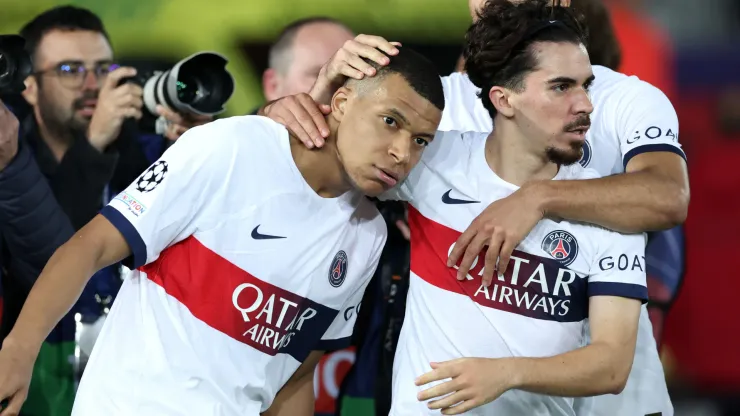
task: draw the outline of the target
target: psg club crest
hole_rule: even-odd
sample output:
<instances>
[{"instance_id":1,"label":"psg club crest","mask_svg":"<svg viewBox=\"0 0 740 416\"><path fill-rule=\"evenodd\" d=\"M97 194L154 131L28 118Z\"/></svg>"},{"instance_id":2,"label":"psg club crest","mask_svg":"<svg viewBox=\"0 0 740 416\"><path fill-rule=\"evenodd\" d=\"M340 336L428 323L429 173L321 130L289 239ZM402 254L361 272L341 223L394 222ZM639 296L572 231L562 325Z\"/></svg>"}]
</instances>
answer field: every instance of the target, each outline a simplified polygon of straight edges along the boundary
<instances>
[{"instance_id":1,"label":"psg club crest","mask_svg":"<svg viewBox=\"0 0 740 416\"><path fill-rule=\"evenodd\" d=\"M578 243L574 236L567 232L560 230L549 232L543 240L541 246L542 250L546 252L554 259L564 266L570 265L575 259L578 253Z\"/></svg>"},{"instance_id":2,"label":"psg club crest","mask_svg":"<svg viewBox=\"0 0 740 416\"><path fill-rule=\"evenodd\" d=\"M579 159L579 164L584 168L588 166L591 160L592 154L592 149L590 144L588 140L586 140L582 148L582 156L580 160Z\"/></svg>"},{"instance_id":3,"label":"psg club crest","mask_svg":"<svg viewBox=\"0 0 740 416\"><path fill-rule=\"evenodd\" d=\"M168 170L168 165L166 161L158 161L153 165L137 180L136 189L141 192L146 193L155 189L164 179Z\"/></svg>"},{"instance_id":4,"label":"psg club crest","mask_svg":"<svg viewBox=\"0 0 740 416\"><path fill-rule=\"evenodd\" d=\"M342 285L345 279L347 271L348 262L348 258L345 252L340 250L335 256L331 264L329 275L329 280L330 284L334 287L338 287Z\"/></svg>"}]
</instances>

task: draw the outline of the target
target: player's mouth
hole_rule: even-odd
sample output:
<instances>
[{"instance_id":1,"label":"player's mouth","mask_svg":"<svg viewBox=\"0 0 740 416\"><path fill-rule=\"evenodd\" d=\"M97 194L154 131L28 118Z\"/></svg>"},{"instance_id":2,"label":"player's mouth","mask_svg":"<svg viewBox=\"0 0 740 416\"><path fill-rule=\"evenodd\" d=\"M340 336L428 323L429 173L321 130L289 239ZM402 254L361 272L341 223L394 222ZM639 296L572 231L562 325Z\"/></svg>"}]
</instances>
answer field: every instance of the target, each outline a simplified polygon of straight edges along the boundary
<instances>
[{"instance_id":1,"label":"player's mouth","mask_svg":"<svg viewBox=\"0 0 740 416\"><path fill-rule=\"evenodd\" d=\"M390 188L396 185L400 176L400 175L388 169L383 169L376 166L376 174L377 178L381 180L383 183L387 184L389 188Z\"/></svg>"},{"instance_id":2,"label":"player's mouth","mask_svg":"<svg viewBox=\"0 0 740 416\"><path fill-rule=\"evenodd\" d=\"M590 127L590 125L586 126L581 126L567 130L566 132L577 137L577 138L581 140L585 140L585 136L587 133Z\"/></svg>"}]
</instances>

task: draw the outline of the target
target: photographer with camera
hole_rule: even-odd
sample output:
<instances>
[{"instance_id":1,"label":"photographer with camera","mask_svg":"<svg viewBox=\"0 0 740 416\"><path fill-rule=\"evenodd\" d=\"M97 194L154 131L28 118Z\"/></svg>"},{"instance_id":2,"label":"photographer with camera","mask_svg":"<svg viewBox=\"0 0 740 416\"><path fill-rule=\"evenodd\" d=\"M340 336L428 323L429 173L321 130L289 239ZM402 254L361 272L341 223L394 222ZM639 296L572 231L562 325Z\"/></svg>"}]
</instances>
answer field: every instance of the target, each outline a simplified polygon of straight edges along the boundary
<instances>
[{"instance_id":1,"label":"photographer with camera","mask_svg":"<svg viewBox=\"0 0 740 416\"><path fill-rule=\"evenodd\" d=\"M55 245L49 249L49 255L78 229L92 219L106 203L140 175L160 153L189 128L213 120L211 115L186 116L165 109L152 100L145 104L143 83L137 83L137 69L116 66L108 35L100 19L88 10L70 6L61 6L43 12L23 27L20 33L25 40L25 49L33 64L22 94L31 111L16 109L21 128L20 148L25 149L53 193L72 230L62 233L47 220L36 222L36 233L55 231L59 236L47 240ZM79 302L54 330L45 343L34 370L34 379L23 414L34 416L69 415L74 398L75 370L69 360L75 353L75 313L81 313L84 323L96 322L105 314L120 285L119 267L113 266L96 274L84 290ZM138 122L147 113L158 112L165 120L164 137L140 134ZM157 139L158 154L146 156L142 147ZM20 222L26 214L16 209L8 222ZM25 299L20 293L13 293L13 301L22 304ZM0 196L5 195L8 184L0 183ZM7 247L12 263L15 247ZM48 256L41 261L36 274L40 271Z\"/></svg>"},{"instance_id":2,"label":"photographer with camera","mask_svg":"<svg viewBox=\"0 0 740 416\"><path fill-rule=\"evenodd\" d=\"M50 180L55 194L76 229L89 221L101 207L103 194L107 184L115 191L122 189L146 169L150 164L141 147L136 120L141 119L143 110L142 87L133 83L121 82L136 75L136 69L116 66L108 35L100 19L90 11L70 6L63 6L46 11L35 18L20 31L26 42L26 48L34 61L34 72L27 80L23 97L32 108L32 113L22 121L26 139L34 151L42 170ZM174 121L167 133L169 139L176 139L175 130L183 131L195 124L202 124L212 119L208 117L184 126L177 126ZM184 122L184 118L180 117L176 122Z\"/></svg>"}]
</instances>

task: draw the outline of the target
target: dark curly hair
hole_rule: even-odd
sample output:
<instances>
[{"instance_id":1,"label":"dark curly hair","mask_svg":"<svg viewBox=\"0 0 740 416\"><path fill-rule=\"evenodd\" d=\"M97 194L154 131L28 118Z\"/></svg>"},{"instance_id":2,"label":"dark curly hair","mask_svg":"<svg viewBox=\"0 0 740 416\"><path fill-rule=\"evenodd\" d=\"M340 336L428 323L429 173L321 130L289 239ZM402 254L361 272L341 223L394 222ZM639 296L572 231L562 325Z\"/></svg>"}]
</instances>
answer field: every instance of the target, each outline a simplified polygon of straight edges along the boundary
<instances>
[{"instance_id":1,"label":"dark curly hair","mask_svg":"<svg viewBox=\"0 0 740 416\"><path fill-rule=\"evenodd\" d=\"M535 70L538 62L532 46L535 42L556 42L588 45L588 35L584 17L571 8L559 6L559 0L553 6L553 0L529 0L521 2L512 2L508 0L489 0L478 14L478 19L467 31L464 51L465 69L471 81L481 90L479 96L492 118L498 113L489 97L489 91L494 86L500 86L520 92L524 86L523 81L527 74Z\"/></svg>"}]
</instances>

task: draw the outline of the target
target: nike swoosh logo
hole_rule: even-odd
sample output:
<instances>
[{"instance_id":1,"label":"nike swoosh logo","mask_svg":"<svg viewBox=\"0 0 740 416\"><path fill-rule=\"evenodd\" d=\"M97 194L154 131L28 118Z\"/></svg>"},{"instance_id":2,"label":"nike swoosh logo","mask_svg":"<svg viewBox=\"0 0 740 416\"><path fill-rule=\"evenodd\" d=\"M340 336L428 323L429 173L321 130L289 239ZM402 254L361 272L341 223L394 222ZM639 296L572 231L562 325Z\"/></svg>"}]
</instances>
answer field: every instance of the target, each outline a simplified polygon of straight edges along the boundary
<instances>
[{"instance_id":1,"label":"nike swoosh logo","mask_svg":"<svg viewBox=\"0 0 740 416\"><path fill-rule=\"evenodd\" d=\"M281 236L277 236L259 233L258 228L261 226L259 225L253 229L251 233L251 237L256 240L280 239L288 238L287 237Z\"/></svg>"},{"instance_id":2,"label":"nike swoosh logo","mask_svg":"<svg viewBox=\"0 0 740 416\"><path fill-rule=\"evenodd\" d=\"M480 201L463 200L450 197L450 192L451 194L452 189L449 190L443 194L442 198L442 202L446 204L465 204L480 203Z\"/></svg>"}]
</instances>

